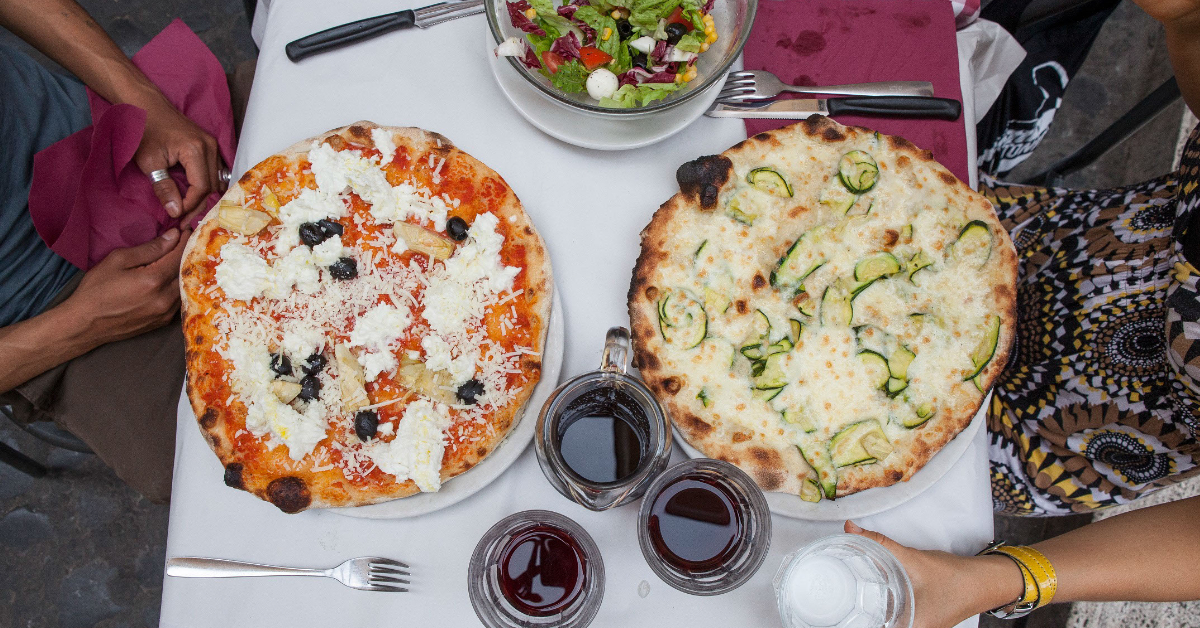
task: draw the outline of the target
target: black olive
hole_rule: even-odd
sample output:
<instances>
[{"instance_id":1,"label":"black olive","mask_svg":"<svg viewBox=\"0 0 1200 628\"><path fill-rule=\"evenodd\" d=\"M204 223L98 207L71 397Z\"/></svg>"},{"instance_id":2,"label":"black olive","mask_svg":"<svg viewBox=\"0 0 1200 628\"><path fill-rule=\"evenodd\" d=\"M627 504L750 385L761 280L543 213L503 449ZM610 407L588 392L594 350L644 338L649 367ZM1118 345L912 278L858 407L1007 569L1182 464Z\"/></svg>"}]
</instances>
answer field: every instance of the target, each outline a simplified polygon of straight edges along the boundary
<instances>
[{"instance_id":1,"label":"black olive","mask_svg":"<svg viewBox=\"0 0 1200 628\"><path fill-rule=\"evenodd\" d=\"M626 40L631 38L633 33L633 28L627 19L623 18L617 20L617 31L621 40Z\"/></svg>"},{"instance_id":2,"label":"black olive","mask_svg":"<svg viewBox=\"0 0 1200 628\"><path fill-rule=\"evenodd\" d=\"M466 404L476 404L476 398L484 392L484 385L473 378L460 386L456 393L457 397Z\"/></svg>"},{"instance_id":3,"label":"black olive","mask_svg":"<svg viewBox=\"0 0 1200 628\"><path fill-rule=\"evenodd\" d=\"M460 217L455 216L450 218L447 222L447 232L455 241L464 241L468 236L468 226L465 220Z\"/></svg>"},{"instance_id":4,"label":"black olive","mask_svg":"<svg viewBox=\"0 0 1200 628\"><path fill-rule=\"evenodd\" d=\"M674 22L666 25L665 30L667 37L666 41L670 45L674 45L678 44L682 37L687 34L688 30L683 24L675 23Z\"/></svg>"},{"instance_id":5,"label":"black olive","mask_svg":"<svg viewBox=\"0 0 1200 628\"><path fill-rule=\"evenodd\" d=\"M270 356L270 364L272 371L279 375L290 375L293 373L291 361L287 356L282 354L272 353Z\"/></svg>"},{"instance_id":6,"label":"black olive","mask_svg":"<svg viewBox=\"0 0 1200 628\"><path fill-rule=\"evenodd\" d=\"M633 66L640 67L644 69L648 69L649 65L649 61L646 53L638 52L632 57L631 61Z\"/></svg>"},{"instance_id":7,"label":"black olive","mask_svg":"<svg viewBox=\"0 0 1200 628\"><path fill-rule=\"evenodd\" d=\"M311 401L318 398L321 387L321 383L317 376L313 375L306 375L300 382L302 387L300 392L297 397L304 401Z\"/></svg>"},{"instance_id":8,"label":"black olive","mask_svg":"<svg viewBox=\"0 0 1200 628\"><path fill-rule=\"evenodd\" d=\"M365 442L376 436L378 425L378 416L376 412L371 410L364 410L359 412L355 416L354 425L355 433L359 439Z\"/></svg>"},{"instance_id":9,"label":"black olive","mask_svg":"<svg viewBox=\"0 0 1200 628\"><path fill-rule=\"evenodd\" d=\"M304 372L309 375L314 375L322 370L327 363L325 356L319 353L314 353L307 358L305 364L301 367Z\"/></svg>"},{"instance_id":10,"label":"black olive","mask_svg":"<svg viewBox=\"0 0 1200 628\"><path fill-rule=\"evenodd\" d=\"M299 227L299 235L302 242L306 245L313 247L318 245L328 238L319 224L315 222L304 222Z\"/></svg>"},{"instance_id":11,"label":"black olive","mask_svg":"<svg viewBox=\"0 0 1200 628\"><path fill-rule=\"evenodd\" d=\"M343 235L344 231L344 227L338 222L326 219L322 219L317 222L323 233L326 240L336 235L339 236Z\"/></svg>"},{"instance_id":12,"label":"black olive","mask_svg":"<svg viewBox=\"0 0 1200 628\"><path fill-rule=\"evenodd\" d=\"M357 277L357 266L356 262L353 258L343 257L338 260L329 267L329 271L334 278L340 280L348 280Z\"/></svg>"}]
</instances>

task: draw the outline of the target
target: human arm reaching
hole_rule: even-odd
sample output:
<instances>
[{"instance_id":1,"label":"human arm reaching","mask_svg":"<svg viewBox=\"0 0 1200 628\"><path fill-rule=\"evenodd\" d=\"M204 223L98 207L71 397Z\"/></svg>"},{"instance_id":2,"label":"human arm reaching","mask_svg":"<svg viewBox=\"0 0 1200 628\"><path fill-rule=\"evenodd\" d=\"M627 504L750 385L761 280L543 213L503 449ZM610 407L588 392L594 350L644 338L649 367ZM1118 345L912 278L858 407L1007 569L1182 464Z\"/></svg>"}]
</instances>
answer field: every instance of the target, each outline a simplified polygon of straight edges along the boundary
<instances>
[{"instance_id":1,"label":"human arm reaching","mask_svg":"<svg viewBox=\"0 0 1200 628\"><path fill-rule=\"evenodd\" d=\"M32 318L0 328L0 352L5 358L0 364L0 392L10 390L36 376L108 342L125 339L162 326L172 319L180 304L178 272L183 251L190 232L171 229L162 235L139 246L115 250L85 274L76 290L62 303Z\"/></svg>"},{"instance_id":2,"label":"human arm reaching","mask_svg":"<svg viewBox=\"0 0 1200 628\"><path fill-rule=\"evenodd\" d=\"M179 164L184 168L189 186L186 197L182 198L174 181L167 179L154 185L154 192L170 216L179 217L197 209L207 194L222 187L219 178L221 161L216 140L180 113L125 55L84 9L73 0L0 0L0 25L10 30L71 72L109 102L133 104L147 112L146 128L134 160L145 174Z\"/></svg>"},{"instance_id":3,"label":"human arm reaching","mask_svg":"<svg viewBox=\"0 0 1200 628\"><path fill-rule=\"evenodd\" d=\"M1097 522L1031 546L1044 554L1057 573L1058 589L1053 601L1180 601L1200 599L1200 496L1141 509ZM976 614L1011 603L1024 592L1023 578L1015 562L1002 555L963 557L937 551L916 550L901 545L880 534L864 530L848 521L844 530L879 541L901 561L912 580L915 598L916 628L948 628Z\"/></svg>"}]
</instances>

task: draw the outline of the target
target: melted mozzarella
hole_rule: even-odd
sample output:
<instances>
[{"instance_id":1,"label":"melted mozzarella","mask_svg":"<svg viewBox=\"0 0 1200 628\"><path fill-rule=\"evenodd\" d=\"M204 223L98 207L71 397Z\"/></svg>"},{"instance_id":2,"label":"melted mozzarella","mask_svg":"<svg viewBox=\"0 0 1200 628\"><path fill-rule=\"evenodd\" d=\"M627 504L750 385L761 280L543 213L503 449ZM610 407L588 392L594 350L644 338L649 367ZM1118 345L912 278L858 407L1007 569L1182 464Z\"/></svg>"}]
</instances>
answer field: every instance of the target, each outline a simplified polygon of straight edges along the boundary
<instances>
[{"instance_id":1,"label":"melted mozzarella","mask_svg":"<svg viewBox=\"0 0 1200 628\"><path fill-rule=\"evenodd\" d=\"M381 470L394 476L400 481L412 479L422 492L437 492L441 484L440 474L446 442L445 432L451 422L448 409L444 404L438 404L425 399L418 399L407 406L396 428L395 438L387 442L377 441L364 446L364 451Z\"/></svg>"},{"instance_id":2,"label":"melted mozzarella","mask_svg":"<svg viewBox=\"0 0 1200 628\"><path fill-rule=\"evenodd\" d=\"M366 349L358 358L363 368L368 381L374 381L380 373L393 371L398 365L394 350L395 343L405 332L411 320L410 313L406 307L399 307L389 304L381 304L373 308L357 319L349 340L351 345Z\"/></svg>"},{"instance_id":3,"label":"melted mozzarella","mask_svg":"<svg viewBox=\"0 0 1200 628\"><path fill-rule=\"evenodd\" d=\"M271 283L271 270L266 261L246 245L235 242L228 242L221 247L220 254L221 260L215 271L217 285L225 292L226 296L232 299L247 301L262 295Z\"/></svg>"}]
</instances>

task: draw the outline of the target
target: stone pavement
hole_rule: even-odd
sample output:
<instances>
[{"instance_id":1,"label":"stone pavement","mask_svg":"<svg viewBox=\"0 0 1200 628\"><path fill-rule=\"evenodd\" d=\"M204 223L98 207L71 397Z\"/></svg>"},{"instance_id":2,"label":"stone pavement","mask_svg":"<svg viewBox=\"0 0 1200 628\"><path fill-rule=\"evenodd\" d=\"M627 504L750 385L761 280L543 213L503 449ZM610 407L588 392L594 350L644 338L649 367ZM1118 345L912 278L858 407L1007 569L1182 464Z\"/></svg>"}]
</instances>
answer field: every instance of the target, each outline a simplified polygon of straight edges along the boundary
<instances>
[{"instance_id":1,"label":"stone pavement","mask_svg":"<svg viewBox=\"0 0 1200 628\"><path fill-rule=\"evenodd\" d=\"M0 439L49 464L55 473L36 480L0 465L0 628L104 628L156 626L160 600L168 508L142 499L125 486L94 457L51 449L10 425L0 423ZM1043 146L1014 174L1031 174L1080 146L1170 75L1160 28L1132 4L1124 2L1109 21L1083 69L1068 87L1064 103ZM181 17L208 44L229 72L255 56L241 0L80 0L127 54L132 54L175 17ZM1068 178L1067 185L1101 187L1133 183L1168 171L1183 109L1176 104L1095 165ZM1130 615L1118 615L1114 606L1081 608L1071 622L1073 627L1106 628L1119 625L1200 626L1200 610L1194 605L1141 605ZM1011 541L1031 542L1079 524L1068 519L1027 521L998 518L998 530ZM1067 625L1068 607L1050 607L1016 623L985 619L982 625L1021 628ZM18 41L0 30L0 43Z\"/></svg>"}]
</instances>

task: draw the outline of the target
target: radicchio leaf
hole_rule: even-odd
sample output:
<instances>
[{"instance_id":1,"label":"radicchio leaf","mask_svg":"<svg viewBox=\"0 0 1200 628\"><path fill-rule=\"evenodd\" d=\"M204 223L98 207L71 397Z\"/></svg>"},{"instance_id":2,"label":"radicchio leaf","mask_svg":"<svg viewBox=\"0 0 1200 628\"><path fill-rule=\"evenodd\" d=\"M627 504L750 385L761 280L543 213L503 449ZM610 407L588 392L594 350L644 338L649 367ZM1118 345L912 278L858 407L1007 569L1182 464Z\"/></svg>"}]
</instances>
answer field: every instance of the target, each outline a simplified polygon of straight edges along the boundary
<instances>
[{"instance_id":1,"label":"radicchio leaf","mask_svg":"<svg viewBox=\"0 0 1200 628\"><path fill-rule=\"evenodd\" d=\"M522 63L528 68L532 70L539 70L542 66L539 58L536 52L528 42L526 42L524 55L521 59Z\"/></svg>"},{"instance_id":2,"label":"radicchio leaf","mask_svg":"<svg viewBox=\"0 0 1200 628\"><path fill-rule=\"evenodd\" d=\"M515 0L506 3L511 22L513 26L525 32L541 36L546 36L546 32L535 24L532 20L525 15L525 11L530 10L531 6L527 0Z\"/></svg>"},{"instance_id":3,"label":"radicchio leaf","mask_svg":"<svg viewBox=\"0 0 1200 628\"><path fill-rule=\"evenodd\" d=\"M644 83L674 83L676 75L675 73L667 72L658 72L641 81Z\"/></svg>"},{"instance_id":4,"label":"radicchio leaf","mask_svg":"<svg viewBox=\"0 0 1200 628\"><path fill-rule=\"evenodd\" d=\"M666 56L669 50L670 46L666 41L658 40L650 56L653 59L661 60Z\"/></svg>"},{"instance_id":5,"label":"radicchio leaf","mask_svg":"<svg viewBox=\"0 0 1200 628\"><path fill-rule=\"evenodd\" d=\"M580 43L574 32L568 32L567 34L555 40L551 46L550 51L561 55L565 60L576 59L580 59Z\"/></svg>"}]
</instances>

